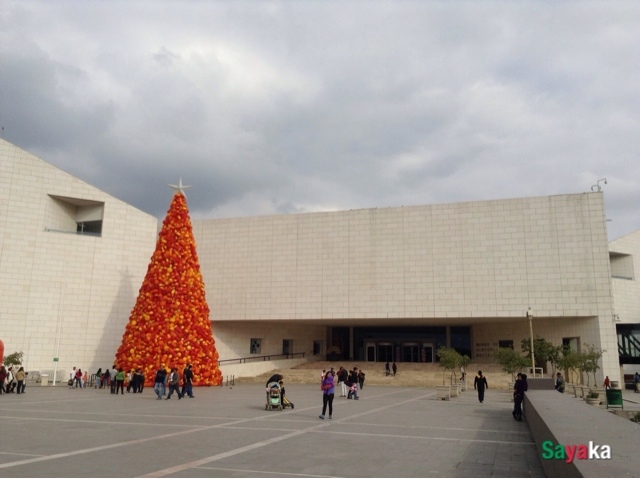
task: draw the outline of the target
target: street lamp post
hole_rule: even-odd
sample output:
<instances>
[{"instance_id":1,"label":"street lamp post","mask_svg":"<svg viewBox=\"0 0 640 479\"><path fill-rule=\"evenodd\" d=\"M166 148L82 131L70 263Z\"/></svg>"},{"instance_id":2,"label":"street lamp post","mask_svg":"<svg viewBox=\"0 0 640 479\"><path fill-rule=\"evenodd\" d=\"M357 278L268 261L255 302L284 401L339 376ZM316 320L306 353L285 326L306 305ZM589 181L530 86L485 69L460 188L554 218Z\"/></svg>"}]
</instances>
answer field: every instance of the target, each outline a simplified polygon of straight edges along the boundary
<instances>
[{"instance_id":1,"label":"street lamp post","mask_svg":"<svg viewBox=\"0 0 640 479\"><path fill-rule=\"evenodd\" d=\"M535 367L534 348L534 344L533 329L532 324L533 314L530 307L529 307L526 313L526 317L527 317L529 321L530 339L531 362L532 366L532 377L535 378Z\"/></svg>"}]
</instances>

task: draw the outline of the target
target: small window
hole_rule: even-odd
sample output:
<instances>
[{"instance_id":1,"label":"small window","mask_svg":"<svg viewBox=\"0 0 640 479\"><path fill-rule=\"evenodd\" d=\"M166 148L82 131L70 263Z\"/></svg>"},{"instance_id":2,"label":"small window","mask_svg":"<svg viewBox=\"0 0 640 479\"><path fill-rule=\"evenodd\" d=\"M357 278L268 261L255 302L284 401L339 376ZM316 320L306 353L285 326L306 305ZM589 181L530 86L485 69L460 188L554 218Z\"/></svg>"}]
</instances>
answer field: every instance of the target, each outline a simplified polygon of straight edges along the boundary
<instances>
[{"instance_id":1,"label":"small window","mask_svg":"<svg viewBox=\"0 0 640 479\"><path fill-rule=\"evenodd\" d=\"M250 343L250 354L260 354L261 352L261 339L257 338L251 338Z\"/></svg>"},{"instance_id":2,"label":"small window","mask_svg":"<svg viewBox=\"0 0 640 479\"><path fill-rule=\"evenodd\" d=\"M499 348L507 348L514 349L514 345L513 340L499 340L498 344Z\"/></svg>"}]
</instances>

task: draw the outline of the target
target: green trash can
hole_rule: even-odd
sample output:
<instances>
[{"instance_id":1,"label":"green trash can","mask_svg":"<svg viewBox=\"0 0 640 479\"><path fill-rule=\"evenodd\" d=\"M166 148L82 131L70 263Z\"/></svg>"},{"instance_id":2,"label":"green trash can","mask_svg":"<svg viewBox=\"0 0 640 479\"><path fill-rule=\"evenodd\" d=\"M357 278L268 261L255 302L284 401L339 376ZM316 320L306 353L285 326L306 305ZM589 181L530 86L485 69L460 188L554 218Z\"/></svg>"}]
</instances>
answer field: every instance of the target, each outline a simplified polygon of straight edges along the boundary
<instances>
[{"instance_id":1,"label":"green trash can","mask_svg":"<svg viewBox=\"0 0 640 479\"><path fill-rule=\"evenodd\" d=\"M611 407L612 408L616 408L618 407L624 410L623 405L622 390L618 389L606 389L606 397L607 409Z\"/></svg>"}]
</instances>

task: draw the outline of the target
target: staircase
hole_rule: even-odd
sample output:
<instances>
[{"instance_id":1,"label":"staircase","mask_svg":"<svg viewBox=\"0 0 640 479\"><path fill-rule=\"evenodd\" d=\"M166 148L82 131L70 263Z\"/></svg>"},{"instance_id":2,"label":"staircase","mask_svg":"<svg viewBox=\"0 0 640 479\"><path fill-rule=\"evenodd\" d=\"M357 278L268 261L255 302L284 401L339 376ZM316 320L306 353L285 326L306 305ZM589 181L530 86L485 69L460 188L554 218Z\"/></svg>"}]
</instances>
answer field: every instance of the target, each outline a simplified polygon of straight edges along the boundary
<instances>
[{"instance_id":1,"label":"staircase","mask_svg":"<svg viewBox=\"0 0 640 479\"><path fill-rule=\"evenodd\" d=\"M443 384L443 370L438 363L396 363L398 368L396 376L385 374L385 364L380 362L375 363L351 361L333 362L319 361L306 363L289 369L281 370L277 369L255 377L244 377L235 380L239 383L265 383L273 374L278 373L283 375L285 384L319 384L322 371L333 368L337 371L340 366L351 371L356 366L365 373L365 380L364 385L413 387L435 387ZM473 389L473 380L477 371L482 370L490 389L508 389L508 385L512 380L511 375L504 372L498 364L475 364L467 368L468 373L466 377L469 387ZM445 384L450 384L451 371L447 371L444 376ZM460 371L455 371L454 380L459 379Z\"/></svg>"}]
</instances>

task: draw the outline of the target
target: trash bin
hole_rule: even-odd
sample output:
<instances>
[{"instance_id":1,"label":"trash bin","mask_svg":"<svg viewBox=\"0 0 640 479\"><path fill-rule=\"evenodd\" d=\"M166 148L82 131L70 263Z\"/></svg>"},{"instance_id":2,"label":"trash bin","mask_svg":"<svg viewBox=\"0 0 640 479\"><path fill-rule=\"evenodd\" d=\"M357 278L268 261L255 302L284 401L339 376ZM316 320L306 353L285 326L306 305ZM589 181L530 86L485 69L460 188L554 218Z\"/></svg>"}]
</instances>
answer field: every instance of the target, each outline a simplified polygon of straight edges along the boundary
<instances>
[{"instance_id":1,"label":"trash bin","mask_svg":"<svg viewBox=\"0 0 640 479\"><path fill-rule=\"evenodd\" d=\"M48 374L41 374L41 386L48 386Z\"/></svg>"},{"instance_id":2,"label":"trash bin","mask_svg":"<svg viewBox=\"0 0 640 479\"><path fill-rule=\"evenodd\" d=\"M619 389L606 389L606 405L607 409L617 407L624 409L623 402L622 391Z\"/></svg>"}]
</instances>

